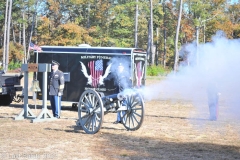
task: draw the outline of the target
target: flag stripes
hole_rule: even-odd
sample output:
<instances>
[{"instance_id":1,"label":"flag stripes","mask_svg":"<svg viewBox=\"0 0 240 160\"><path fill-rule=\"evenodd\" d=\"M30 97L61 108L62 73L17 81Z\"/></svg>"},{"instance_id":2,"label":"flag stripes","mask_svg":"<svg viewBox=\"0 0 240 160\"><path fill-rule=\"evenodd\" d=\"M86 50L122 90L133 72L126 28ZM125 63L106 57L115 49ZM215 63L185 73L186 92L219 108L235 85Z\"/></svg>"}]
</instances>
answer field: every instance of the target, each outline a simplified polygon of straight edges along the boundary
<instances>
[{"instance_id":1,"label":"flag stripes","mask_svg":"<svg viewBox=\"0 0 240 160\"><path fill-rule=\"evenodd\" d=\"M31 50L42 51L41 47L38 46L31 42L30 42L29 46L29 50Z\"/></svg>"},{"instance_id":2,"label":"flag stripes","mask_svg":"<svg viewBox=\"0 0 240 160\"><path fill-rule=\"evenodd\" d=\"M141 61L137 63L137 75L138 79L137 86L140 87L141 86L141 82L142 78L141 80L142 76L142 61Z\"/></svg>"},{"instance_id":3,"label":"flag stripes","mask_svg":"<svg viewBox=\"0 0 240 160\"><path fill-rule=\"evenodd\" d=\"M88 66L90 69L90 73L92 76L92 87L96 88L99 82L99 78L101 74L102 76L103 72L103 62L102 60L98 60L96 61L92 61L88 62Z\"/></svg>"}]
</instances>

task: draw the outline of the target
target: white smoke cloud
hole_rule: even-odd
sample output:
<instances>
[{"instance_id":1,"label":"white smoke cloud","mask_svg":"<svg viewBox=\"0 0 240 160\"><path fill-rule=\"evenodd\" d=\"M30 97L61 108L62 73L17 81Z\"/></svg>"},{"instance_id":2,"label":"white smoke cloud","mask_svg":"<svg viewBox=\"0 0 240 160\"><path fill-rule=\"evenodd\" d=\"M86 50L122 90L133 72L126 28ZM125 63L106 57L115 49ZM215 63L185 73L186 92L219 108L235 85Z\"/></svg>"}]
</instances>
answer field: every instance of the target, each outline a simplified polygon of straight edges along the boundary
<instances>
[{"instance_id":1,"label":"white smoke cloud","mask_svg":"<svg viewBox=\"0 0 240 160\"><path fill-rule=\"evenodd\" d=\"M113 57L108 63L108 65L111 64L111 72L110 76L108 76L109 79L113 79L114 81L115 86L116 86L120 87L120 90L124 88L126 88L131 87L130 74L131 74L130 57ZM120 64L123 67L121 71L119 69Z\"/></svg>"},{"instance_id":2,"label":"white smoke cloud","mask_svg":"<svg viewBox=\"0 0 240 160\"><path fill-rule=\"evenodd\" d=\"M176 100L178 99L190 101L196 106L201 107L199 106L207 105L207 87L210 83L216 85L218 90L221 94L219 99L220 113L221 111L221 107L225 108L232 116L236 116L240 119L240 87L240 39L227 39L225 35L222 31L218 31L216 35L212 37L212 41L205 44L201 44L197 47L195 43L185 45L182 49L181 53L187 53L186 61L179 67L179 71L176 73L172 73L163 80L158 83L151 86L146 86L142 91L143 95L146 100L160 99L167 99Z\"/></svg>"}]
</instances>

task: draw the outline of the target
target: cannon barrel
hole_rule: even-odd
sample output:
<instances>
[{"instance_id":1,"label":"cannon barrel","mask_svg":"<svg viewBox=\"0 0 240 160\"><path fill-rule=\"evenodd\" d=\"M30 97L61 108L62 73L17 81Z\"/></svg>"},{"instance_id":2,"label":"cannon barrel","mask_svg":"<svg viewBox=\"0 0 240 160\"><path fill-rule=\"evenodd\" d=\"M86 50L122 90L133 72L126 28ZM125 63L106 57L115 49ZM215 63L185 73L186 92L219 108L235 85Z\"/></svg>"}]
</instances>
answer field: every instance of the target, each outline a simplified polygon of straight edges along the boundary
<instances>
[{"instance_id":1,"label":"cannon barrel","mask_svg":"<svg viewBox=\"0 0 240 160\"><path fill-rule=\"evenodd\" d=\"M121 92L117 94L107 95L109 96L104 96L102 97L102 101L105 103L109 103L110 101L110 103L117 100L123 100L126 96L130 96L133 95L133 96L139 93L134 90L127 90L122 92Z\"/></svg>"},{"instance_id":2,"label":"cannon barrel","mask_svg":"<svg viewBox=\"0 0 240 160\"><path fill-rule=\"evenodd\" d=\"M123 100L125 96L126 95L122 92L121 92L117 94L113 94L111 95L105 96L101 98L104 103L109 103L110 101L110 103L117 100Z\"/></svg>"},{"instance_id":3,"label":"cannon barrel","mask_svg":"<svg viewBox=\"0 0 240 160\"><path fill-rule=\"evenodd\" d=\"M119 94L113 94L111 95L110 95L102 97L101 98L104 105L108 105L112 103L117 100L118 100L117 95Z\"/></svg>"},{"instance_id":4,"label":"cannon barrel","mask_svg":"<svg viewBox=\"0 0 240 160\"><path fill-rule=\"evenodd\" d=\"M101 98L103 103L103 104L107 110L109 110L116 107L116 102L118 99L118 94L113 94L111 95L105 96Z\"/></svg>"},{"instance_id":5,"label":"cannon barrel","mask_svg":"<svg viewBox=\"0 0 240 160\"><path fill-rule=\"evenodd\" d=\"M117 96L119 94L113 94L111 95L110 95L102 97L103 102L104 101L109 101L107 100L113 101L118 99Z\"/></svg>"}]
</instances>

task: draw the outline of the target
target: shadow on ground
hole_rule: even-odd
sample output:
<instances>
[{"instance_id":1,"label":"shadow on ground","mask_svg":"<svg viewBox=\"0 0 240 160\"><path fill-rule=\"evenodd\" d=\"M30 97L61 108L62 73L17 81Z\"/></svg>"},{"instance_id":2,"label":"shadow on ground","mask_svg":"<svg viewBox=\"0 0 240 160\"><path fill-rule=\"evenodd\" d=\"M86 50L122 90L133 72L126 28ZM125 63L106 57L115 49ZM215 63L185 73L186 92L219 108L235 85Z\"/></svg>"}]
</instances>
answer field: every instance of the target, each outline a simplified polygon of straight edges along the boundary
<instances>
[{"instance_id":1,"label":"shadow on ground","mask_svg":"<svg viewBox=\"0 0 240 160\"><path fill-rule=\"evenodd\" d=\"M240 147L233 146L227 145L220 145L209 143L185 143L167 142L152 138L143 138L120 135L105 133L100 135L106 140L105 142L108 146L115 146L112 143L114 139L122 139L118 142L117 149L120 157L124 158L128 157L130 159L137 159L135 160L142 159L198 159L211 160L234 159L240 159ZM126 150L129 152L120 152ZM133 154L128 154L129 153L135 153Z\"/></svg>"},{"instance_id":2,"label":"shadow on ground","mask_svg":"<svg viewBox=\"0 0 240 160\"><path fill-rule=\"evenodd\" d=\"M62 105L61 108L63 110L65 110L77 112L78 108L72 108L72 106L66 105ZM18 103L20 104L10 104L9 107L20 108L23 108L24 106L24 104L22 103ZM35 109L35 104L28 104L28 107L31 109ZM38 105L40 104L36 105L36 109L42 109L42 104ZM51 110L51 106L49 105L47 105L47 109ZM7 107L9 106L0 106L1 107Z\"/></svg>"}]
</instances>

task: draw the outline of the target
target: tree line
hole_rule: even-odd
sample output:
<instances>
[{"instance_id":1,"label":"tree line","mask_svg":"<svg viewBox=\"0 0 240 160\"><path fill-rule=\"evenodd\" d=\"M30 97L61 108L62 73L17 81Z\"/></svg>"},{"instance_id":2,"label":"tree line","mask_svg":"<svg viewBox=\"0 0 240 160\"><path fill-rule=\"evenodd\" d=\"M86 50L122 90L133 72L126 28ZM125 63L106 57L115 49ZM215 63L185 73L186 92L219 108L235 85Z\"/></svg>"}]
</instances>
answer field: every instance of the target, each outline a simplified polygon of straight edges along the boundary
<instances>
[{"instance_id":1,"label":"tree line","mask_svg":"<svg viewBox=\"0 0 240 160\"><path fill-rule=\"evenodd\" d=\"M29 43L32 42L37 45L76 46L80 44L88 44L92 46L117 47L133 47L142 48L147 51L149 65L159 65L176 69L179 61L179 49L185 44L195 42L196 44L211 41L211 37L219 30L225 31L227 37L231 39L235 39L240 37L240 5L239 0L182 0L178 1L174 0L75 0L0 0L0 60L6 64L13 62L27 63L31 53L29 50Z\"/></svg>"}]
</instances>

